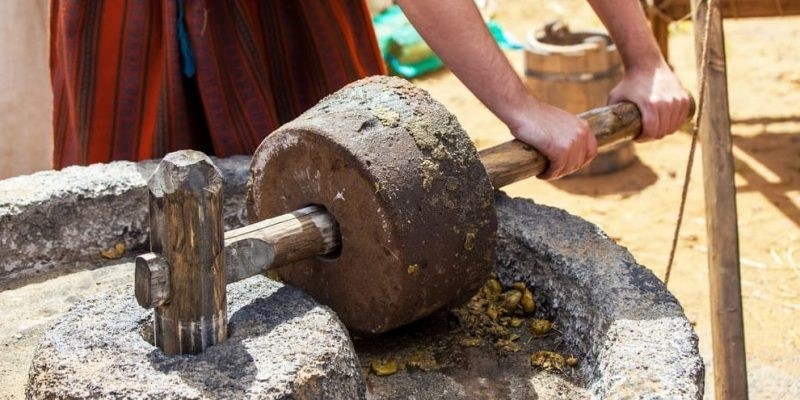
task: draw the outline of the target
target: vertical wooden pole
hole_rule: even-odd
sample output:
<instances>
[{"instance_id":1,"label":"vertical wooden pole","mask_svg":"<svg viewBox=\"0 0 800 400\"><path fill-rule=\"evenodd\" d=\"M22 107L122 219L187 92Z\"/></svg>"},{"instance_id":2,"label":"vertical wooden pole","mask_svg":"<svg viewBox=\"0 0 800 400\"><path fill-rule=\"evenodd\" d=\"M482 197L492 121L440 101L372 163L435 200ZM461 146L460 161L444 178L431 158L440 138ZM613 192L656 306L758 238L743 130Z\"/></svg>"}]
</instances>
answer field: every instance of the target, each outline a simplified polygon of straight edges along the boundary
<instances>
[{"instance_id":1,"label":"vertical wooden pole","mask_svg":"<svg viewBox=\"0 0 800 400\"><path fill-rule=\"evenodd\" d=\"M699 139L702 147L707 227L709 246L709 270L715 389L716 399L746 399L748 395L740 277L736 199L727 87L726 64L722 18L717 1L711 3L710 18L706 21L706 14L709 7L708 0L692 0L692 10L695 26L695 39L698 64L699 83L705 81L705 99L700 122ZM704 66L703 59L703 40L708 39Z\"/></svg>"},{"instance_id":2,"label":"vertical wooden pole","mask_svg":"<svg viewBox=\"0 0 800 400\"><path fill-rule=\"evenodd\" d=\"M169 299L156 307L154 312L155 326L154 330L155 344L167 354L196 354L227 338L226 275L224 270L222 209L223 189L221 174L205 154L195 151L180 151L166 155L148 182L150 191L151 251L163 255L169 266Z\"/></svg>"}]
</instances>

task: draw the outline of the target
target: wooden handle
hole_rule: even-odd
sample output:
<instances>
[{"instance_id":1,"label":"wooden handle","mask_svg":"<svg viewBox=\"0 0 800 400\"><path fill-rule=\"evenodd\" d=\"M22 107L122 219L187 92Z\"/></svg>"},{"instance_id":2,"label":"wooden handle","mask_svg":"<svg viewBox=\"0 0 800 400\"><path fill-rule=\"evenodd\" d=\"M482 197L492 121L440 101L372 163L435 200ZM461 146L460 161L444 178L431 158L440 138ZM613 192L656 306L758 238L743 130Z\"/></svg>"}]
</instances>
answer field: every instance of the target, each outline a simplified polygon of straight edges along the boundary
<instances>
[{"instance_id":1,"label":"wooden handle","mask_svg":"<svg viewBox=\"0 0 800 400\"><path fill-rule=\"evenodd\" d=\"M313 205L295 211L249 225L225 233L225 252L228 283L235 282L299 260L331 253L339 248L341 239L338 226L333 216L322 207Z\"/></svg>"},{"instance_id":2,"label":"wooden handle","mask_svg":"<svg viewBox=\"0 0 800 400\"><path fill-rule=\"evenodd\" d=\"M483 150L479 154L494 187L499 188L524 179L541 174L547 167L548 160L534 148L515 139ZM642 126L640 112L634 104L629 102L623 102L586 111L577 116L587 121L597 140L600 149L628 140L636 138L641 132ZM694 116L695 104L691 99L689 117Z\"/></svg>"}]
</instances>

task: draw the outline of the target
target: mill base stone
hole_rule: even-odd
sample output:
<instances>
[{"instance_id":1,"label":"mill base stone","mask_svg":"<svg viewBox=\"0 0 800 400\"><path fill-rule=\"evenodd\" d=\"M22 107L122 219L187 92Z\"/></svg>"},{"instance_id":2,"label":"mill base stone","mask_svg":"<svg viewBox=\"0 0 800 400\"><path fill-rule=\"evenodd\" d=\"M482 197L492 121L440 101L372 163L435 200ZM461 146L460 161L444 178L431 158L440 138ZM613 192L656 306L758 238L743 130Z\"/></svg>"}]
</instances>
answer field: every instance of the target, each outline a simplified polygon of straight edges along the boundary
<instances>
[{"instance_id":1,"label":"mill base stone","mask_svg":"<svg viewBox=\"0 0 800 400\"><path fill-rule=\"evenodd\" d=\"M223 398L281 399L288 398L341 399L363 398L365 391L359 366L345 329L330 310L316 303L300 291L262 277L255 277L228 286L229 340L210 347L200 355L167 356L145 339L152 340L152 310L144 310L135 302L132 286L126 286L80 304L63 317L44 335L33 361L26 393L28 398L180 399Z\"/></svg>"},{"instance_id":2,"label":"mill base stone","mask_svg":"<svg viewBox=\"0 0 800 400\"><path fill-rule=\"evenodd\" d=\"M125 398L156 399L185 398L324 399L377 399L406 398L469 399L490 393L480 387L495 387L494 393L506 398L593 399L647 398L702 399L704 368L697 346L697 338L678 301L651 272L635 261L628 251L608 238L598 227L564 211L499 194L496 200L499 226L495 273L505 286L520 280L531 288L542 311L556 323L566 345L581 361L574 371L583 387L571 387L562 379L548 379L550 373L516 365L514 370L502 370L503 364L461 383L443 371L424 372L403 370L389 377L365 376L346 329L328 308L321 306L295 288L258 277L228 285L229 339L199 355L168 357L146 340L152 323L152 311L137 306L131 285L119 287L100 297L77 305L46 332L32 362L27 391L28 398Z\"/></svg>"}]
</instances>

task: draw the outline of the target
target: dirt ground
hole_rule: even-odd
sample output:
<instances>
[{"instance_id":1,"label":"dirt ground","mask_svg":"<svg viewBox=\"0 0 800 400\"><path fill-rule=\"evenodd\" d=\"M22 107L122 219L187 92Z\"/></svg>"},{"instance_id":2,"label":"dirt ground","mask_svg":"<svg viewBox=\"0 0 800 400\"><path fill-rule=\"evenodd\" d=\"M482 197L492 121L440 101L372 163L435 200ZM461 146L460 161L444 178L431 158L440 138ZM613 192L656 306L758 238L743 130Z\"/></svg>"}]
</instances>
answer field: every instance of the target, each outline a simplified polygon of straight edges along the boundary
<instances>
[{"instance_id":1,"label":"dirt ground","mask_svg":"<svg viewBox=\"0 0 800 400\"><path fill-rule=\"evenodd\" d=\"M725 20L727 65L736 175L740 257L750 399L800 399L800 297L800 92L800 17ZM685 131L661 141L636 146L637 162L623 170L603 176L571 178L552 183L531 179L504 188L511 195L531 198L540 203L561 207L600 226L660 278L664 276L677 215L691 136ZM698 151L669 289L677 296L699 335L701 352L707 364L706 394L713 394L712 352L707 264L708 255L701 159ZM33 339L46 325L28 326L23 322L30 317L48 322L79 298L54 296L54 281L22 288L14 294L0 292L0 303L12 310L11 322L20 329L1 341L4 355L0 363L0 399L21 398L27 367L34 346ZM415 80L418 85L427 89L456 115L480 149L511 139L505 128L446 70ZM495 18L521 41L530 30L559 17L576 30L601 27L584 1L574 0L535 2L519 0L496 0ZM690 23L673 24L670 39L670 61L688 89L697 94L693 31ZM81 297L129 278L128 271L111 270L88 271L65 278L60 284L81 286ZM507 52L512 62L522 75L522 52Z\"/></svg>"},{"instance_id":2,"label":"dirt ground","mask_svg":"<svg viewBox=\"0 0 800 400\"><path fill-rule=\"evenodd\" d=\"M800 324L796 323L800 314L800 211L800 67L800 18L794 17L724 20L729 98L735 159L740 261L750 398L755 399L800 399ZM625 169L603 176L570 178L552 183L531 179L504 188L511 195L531 198L540 203L561 207L596 224L633 253L637 260L663 279L674 233L691 139L689 132L680 132L661 141L636 145L637 162ZM701 151L698 147L675 260L668 287L680 301L699 335L701 352L707 364L706 394L713 394L712 354L705 209ZM480 149L511 139L503 124L493 116L447 71L415 80L453 111ZM602 27L584 1L532 2L518 0L498 0L495 18L521 41L527 33L554 18L561 18L575 31ZM687 88L698 98L693 29L691 22L671 24L669 60ZM522 52L509 52L508 57L522 75Z\"/></svg>"}]
</instances>

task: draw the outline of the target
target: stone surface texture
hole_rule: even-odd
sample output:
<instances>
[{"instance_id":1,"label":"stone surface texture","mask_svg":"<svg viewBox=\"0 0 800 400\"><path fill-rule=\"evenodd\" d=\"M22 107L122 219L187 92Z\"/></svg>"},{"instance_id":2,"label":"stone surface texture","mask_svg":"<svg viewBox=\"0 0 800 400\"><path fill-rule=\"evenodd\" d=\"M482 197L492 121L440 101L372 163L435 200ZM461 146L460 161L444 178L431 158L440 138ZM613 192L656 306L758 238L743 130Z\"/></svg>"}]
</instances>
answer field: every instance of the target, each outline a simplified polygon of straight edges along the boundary
<instances>
[{"instance_id":1,"label":"stone surface texture","mask_svg":"<svg viewBox=\"0 0 800 400\"><path fill-rule=\"evenodd\" d=\"M316 303L300 291L262 277L255 277L228 286L229 318L229 340L210 347L200 355L166 356L144 338L152 338L152 311L139 308L134 299L132 286L126 285L79 304L61 318L44 336L34 357L30 371L26 397L34 399L57 398L178 399L214 398L289 399L352 399L364 397L365 389L358 362L345 328L330 310Z\"/></svg>"},{"instance_id":2,"label":"stone surface texture","mask_svg":"<svg viewBox=\"0 0 800 400\"><path fill-rule=\"evenodd\" d=\"M496 270L503 283L523 281L532 286L538 304L548 309L570 346L582 354L581 372L587 376L593 394L596 398L611 399L636 398L702 399L704 366L698 350L698 339L678 302L649 270L637 263L626 249L616 244L594 225L559 209L535 204L531 201L509 198L501 194L496 201L500 226Z\"/></svg>"},{"instance_id":3,"label":"stone surface texture","mask_svg":"<svg viewBox=\"0 0 800 400\"><path fill-rule=\"evenodd\" d=\"M0 257L0 288L14 285L17 281L81 269L98 267L110 263L100 254L122 243L127 251L122 255L129 257L147 250L149 237L147 180L155 169L157 161L130 162L121 161L107 164L69 167L59 171L46 171L0 181ZM222 172L225 185L225 199L224 208L226 228L241 226L245 218L242 208L246 180L249 176L250 157L238 156L225 159L212 159Z\"/></svg>"}]
</instances>

